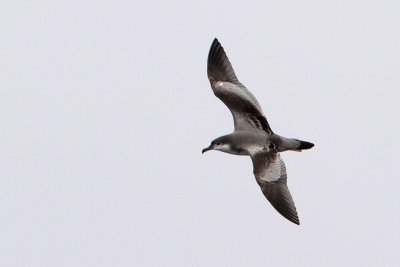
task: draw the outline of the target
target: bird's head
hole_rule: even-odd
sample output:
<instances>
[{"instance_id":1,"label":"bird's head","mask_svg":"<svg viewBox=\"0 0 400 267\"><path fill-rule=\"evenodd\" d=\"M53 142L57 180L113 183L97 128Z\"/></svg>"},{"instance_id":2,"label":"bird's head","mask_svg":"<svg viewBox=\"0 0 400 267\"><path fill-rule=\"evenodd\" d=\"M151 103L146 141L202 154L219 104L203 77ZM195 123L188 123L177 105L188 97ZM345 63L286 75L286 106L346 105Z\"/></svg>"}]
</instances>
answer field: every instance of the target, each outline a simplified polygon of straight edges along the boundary
<instances>
[{"instance_id":1,"label":"bird's head","mask_svg":"<svg viewBox=\"0 0 400 267\"><path fill-rule=\"evenodd\" d=\"M212 141L209 147L203 149L202 152L203 153L204 153L210 150L218 150L224 152L229 152L230 150L230 144L228 139L227 136L222 136Z\"/></svg>"}]
</instances>

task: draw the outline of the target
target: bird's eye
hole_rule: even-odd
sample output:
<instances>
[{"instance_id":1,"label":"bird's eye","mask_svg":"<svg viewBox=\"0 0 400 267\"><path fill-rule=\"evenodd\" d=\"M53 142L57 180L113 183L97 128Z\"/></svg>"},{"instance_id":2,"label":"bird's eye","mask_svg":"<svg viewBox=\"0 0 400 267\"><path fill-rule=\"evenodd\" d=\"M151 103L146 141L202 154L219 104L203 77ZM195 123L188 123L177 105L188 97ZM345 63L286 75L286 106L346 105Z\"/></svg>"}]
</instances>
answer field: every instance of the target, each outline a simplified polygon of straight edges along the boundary
<instances>
[{"instance_id":1,"label":"bird's eye","mask_svg":"<svg viewBox=\"0 0 400 267\"><path fill-rule=\"evenodd\" d=\"M217 142L216 145L219 146L222 144L219 142Z\"/></svg>"},{"instance_id":2,"label":"bird's eye","mask_svg":"<svg viewBox=\"0 0 400 267\"><path fill-rule=\"evenodd\" d=\"M274 143L270 143L269 146L270 149L275 149L276 147Z\"/></svg>"}]
</instances>

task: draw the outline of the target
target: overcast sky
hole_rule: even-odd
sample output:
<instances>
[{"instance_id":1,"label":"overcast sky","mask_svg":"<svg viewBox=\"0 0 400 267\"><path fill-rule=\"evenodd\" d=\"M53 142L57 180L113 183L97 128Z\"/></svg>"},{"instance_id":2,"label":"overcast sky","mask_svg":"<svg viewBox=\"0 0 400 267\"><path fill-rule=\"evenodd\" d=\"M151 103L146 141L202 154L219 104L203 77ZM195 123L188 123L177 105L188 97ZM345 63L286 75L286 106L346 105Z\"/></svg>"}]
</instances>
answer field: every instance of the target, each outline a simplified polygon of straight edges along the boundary
<instances>
[{"instance_id":1,"label":"overcast sky","mask_svg":"<svg viewBox=\"0 0 400 267\"><path fill-rule=\"evenodd\" d=\"M4 1L0 2L0 266L399 266L400 240L400 123L400 5L394 1L171 1ZM288 182L301 222L300 227L290 223L276 212L262 194L254 178L250 159L218 152L200 153L212 140L234 130L230 111L213 94L206 75L206 59L213 37L218 37L229 57L239 79L258 99L275 133L316 143L315 148L301 153L286 152L281 155L287 166Z\"/></svg>"}]
</instances>

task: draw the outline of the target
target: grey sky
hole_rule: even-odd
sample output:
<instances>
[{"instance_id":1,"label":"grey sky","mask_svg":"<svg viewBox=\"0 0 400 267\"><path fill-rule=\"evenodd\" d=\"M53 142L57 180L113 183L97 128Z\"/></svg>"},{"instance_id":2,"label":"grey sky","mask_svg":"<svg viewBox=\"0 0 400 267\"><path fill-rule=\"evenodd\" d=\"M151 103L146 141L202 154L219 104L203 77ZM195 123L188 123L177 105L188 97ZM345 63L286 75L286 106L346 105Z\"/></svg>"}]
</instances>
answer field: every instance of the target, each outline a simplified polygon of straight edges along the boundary
<instances>
[{"instance_id":1,"label":"grey sky","mask_svg":"<svg viewBox=\"0 0 400 267\"><path fill-rule=\"evenodd\" d=\"M399 141L400 33L399 3L393 1L311 1L203 2L171 1L147 2L112 1L99 3L92 1L1 1L0 6L0 105L1 109L0 154L0 266L365 266L398 266L400 247ZM251 159L213 152L201 156L201 151L214 138L232 131L233 123L229 110L213 94L206 75L206 59L213 37L218 37L231 61L238 77L258 99L273 130L283 135L313 142L316 146L310 151L283 153L288 173L288 183L301 220L300 228L282 218L265 199L253 178Z\"/></svg>"}]
</instances>

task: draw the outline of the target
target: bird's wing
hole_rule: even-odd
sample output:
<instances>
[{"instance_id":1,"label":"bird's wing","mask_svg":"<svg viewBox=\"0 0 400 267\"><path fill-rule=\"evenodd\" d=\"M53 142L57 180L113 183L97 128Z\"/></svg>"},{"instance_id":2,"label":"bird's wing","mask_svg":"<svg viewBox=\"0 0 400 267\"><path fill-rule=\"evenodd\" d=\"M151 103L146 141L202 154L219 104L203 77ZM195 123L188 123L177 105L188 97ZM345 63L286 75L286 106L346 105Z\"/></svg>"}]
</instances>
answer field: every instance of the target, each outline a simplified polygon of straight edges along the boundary
<instances>
[{"instance_id":1,"label":"bird's wing","mask_svg":"<svg viewBox=\"0 0 400 267\"><path fill-rule=\"evenodd\" d=\"M208 57L207 72L214 94L223 101L225 105L229 108L233 116L234 120L235 131L242 129L255 128L263 130L269 134L273 133L258 102L252 93L242 84L238 80L230 62L223 48L217 39L215 38L211 46Z\"/></svg>"},{"instance_id":2,"label":"bird's wing","mask_svg":"<svg viewBox=\"0 0 400 267\"><path fill-rule=\"evenodd\" d=\"M283 216L290 221L296 224L300 224L295 205L287 185L287 176L285 164L278 153L272 152L265 152L252 155L251 156L253 163L253 170L256 180L265 196L276 210Z\"/></svg>"}]
</instances>

